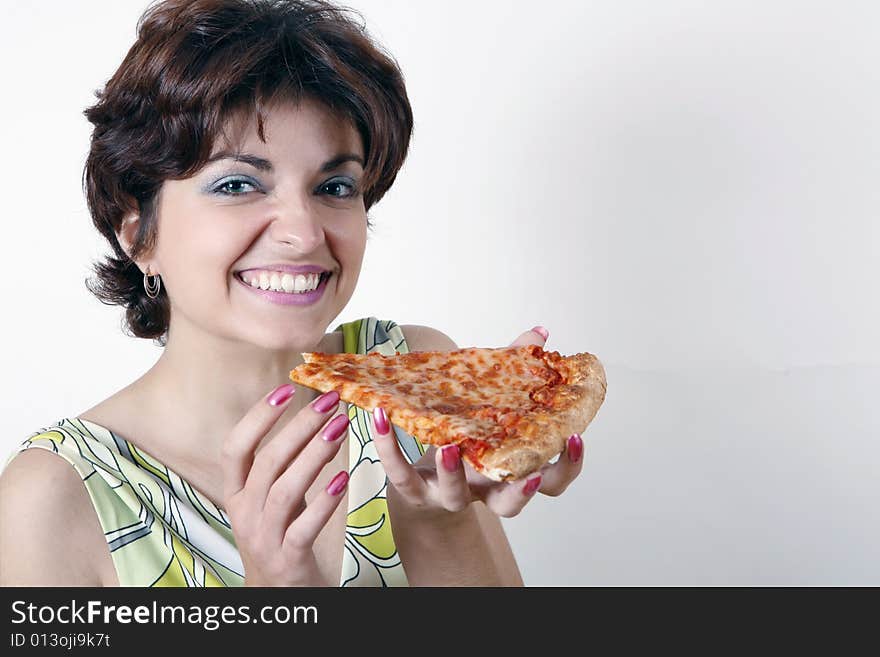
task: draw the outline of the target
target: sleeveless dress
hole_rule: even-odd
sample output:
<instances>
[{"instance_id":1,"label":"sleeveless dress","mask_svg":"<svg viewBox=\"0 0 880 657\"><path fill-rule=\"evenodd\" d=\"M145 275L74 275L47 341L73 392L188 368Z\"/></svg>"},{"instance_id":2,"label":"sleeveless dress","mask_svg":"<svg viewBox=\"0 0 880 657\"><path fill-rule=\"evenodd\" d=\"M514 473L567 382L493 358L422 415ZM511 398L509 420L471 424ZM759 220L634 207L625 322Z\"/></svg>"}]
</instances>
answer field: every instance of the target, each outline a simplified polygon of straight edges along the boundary
<instances>
[{"instance_id":1,"label":"sleeveless dress","mask_svg":"<svg viewBox=\"0 0 880 657\"><path fill-rule=\"evenodd\" d=\"M36 448L51 450L69 462L83 480L105 534L120 585L190 587L244 585L244 571L226 513L176 473L122 437L90 421L71 418L34 433L9 455L6 465L21 451ZM348 508L340 586L408 586L406 575L395 546L386 500L386 476L373 444L372 426L368 412L349 404L349 465ZM399 325L371 317L340 325L346 353L408 353L408 347ZM424 453L425 447L409 434L393 426L406 460L413 463Z\"/></svg>"}]
</instances>

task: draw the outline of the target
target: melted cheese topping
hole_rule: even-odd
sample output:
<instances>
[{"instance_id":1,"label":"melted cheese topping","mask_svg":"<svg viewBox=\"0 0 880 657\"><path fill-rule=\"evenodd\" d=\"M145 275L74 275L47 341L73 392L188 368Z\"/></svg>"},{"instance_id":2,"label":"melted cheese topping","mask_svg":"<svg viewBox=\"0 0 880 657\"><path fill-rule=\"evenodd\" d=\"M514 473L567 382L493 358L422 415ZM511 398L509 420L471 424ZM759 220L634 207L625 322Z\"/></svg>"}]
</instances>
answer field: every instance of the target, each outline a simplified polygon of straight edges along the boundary
<instances>
[{"instance_id":1,"label":"melted cheese topping","mask_svg":"<svg viewBox=\"0 0 880 657\"><path fill-rule=\"evenodd\" d=\"M472 348L448 352L414 352L394 356L345 354L304 354L306 363L290 373L294 381L324 390L337 389L344 399L368 411L378 406L386 408L391 422L418 436L422 442L438 445L467 440L461 447L478 461L482 452L516 432L516 425L524 414L548 409L554 397L554 389L564 382L559 369L551 366L562 362L558 352L545 352L537 345L499 349Z\"/></svg>"}]
</instances>

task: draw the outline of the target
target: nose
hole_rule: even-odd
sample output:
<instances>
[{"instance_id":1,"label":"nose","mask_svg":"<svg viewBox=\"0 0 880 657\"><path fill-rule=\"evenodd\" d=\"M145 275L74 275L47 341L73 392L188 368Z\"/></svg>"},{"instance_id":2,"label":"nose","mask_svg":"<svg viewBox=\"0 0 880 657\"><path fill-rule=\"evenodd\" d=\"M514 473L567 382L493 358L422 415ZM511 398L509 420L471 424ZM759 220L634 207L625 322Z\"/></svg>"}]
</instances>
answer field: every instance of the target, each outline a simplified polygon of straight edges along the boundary
<instances>
[{"instance_id":1,"label":"nose","mask_svg":"<svg viewBox=\"0 0 880 657\"><path fill-rule=\"evenodd\" d=\"M291 246L301 253L309 253L313 251L325 241L323 221L320 216L303 203L290 202L279 204L276 208L275 214L270 227L270 233L274 241Z\"/></svg>"}]
</instances>

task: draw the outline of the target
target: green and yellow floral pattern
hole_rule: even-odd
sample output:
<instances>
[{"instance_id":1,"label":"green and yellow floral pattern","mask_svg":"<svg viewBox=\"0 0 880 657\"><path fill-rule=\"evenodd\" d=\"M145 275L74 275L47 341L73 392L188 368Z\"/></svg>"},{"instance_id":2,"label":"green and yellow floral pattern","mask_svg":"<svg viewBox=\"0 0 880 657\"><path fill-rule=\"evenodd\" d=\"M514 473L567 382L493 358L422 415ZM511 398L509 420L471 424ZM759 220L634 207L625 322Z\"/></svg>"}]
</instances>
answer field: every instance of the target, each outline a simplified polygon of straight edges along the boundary
<instances>
[{"instance_id":1,"label":"green and yellow floral pattern","mask_svg":"<svg viewBox=\"0 0 880 657\"><path fill-rule=\"evenodd\" d=\"M121 586L164 587L241 586L244 580L242 564L234 542L228 518L224 512L170 469L116 434L92 422L76 419L64 419L53 426L37 432L21 444L6 463L23 450L38 448L52 451L71 463L83 481L96 511L105 535Z\"/></svg>"}]
</instances>

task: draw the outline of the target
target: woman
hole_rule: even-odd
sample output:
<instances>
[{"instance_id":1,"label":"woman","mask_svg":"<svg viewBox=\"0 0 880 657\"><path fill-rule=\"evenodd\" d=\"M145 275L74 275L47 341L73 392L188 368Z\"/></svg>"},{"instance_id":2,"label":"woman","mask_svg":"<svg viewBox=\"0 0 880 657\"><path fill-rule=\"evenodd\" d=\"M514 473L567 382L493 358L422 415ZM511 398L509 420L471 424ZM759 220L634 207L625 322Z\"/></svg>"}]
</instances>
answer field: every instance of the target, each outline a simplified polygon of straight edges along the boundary
<instances>
[{"instance_id":1,"label":"woman","mask_svg":"<svg viewBox=\"0 0 880 657\"><path fill-rule=\"evenodd\" d=\"M155 339L164 351L154 366L133 383L86 411L36 433L9 460L0 480L0 547L3 585L185 586L234 585L522 585L520 575L498 517L516 515L537 492L559 495L581 470L582 441L575 434L560 459L526 481L498 484L463 466L455 446L426 450L412 436L392 431L382 408L371 416L340 403L338 396L284 383L304 352L393 352L457 348L449 338L435 329L367 318L326 331L354 293L364 254L369 210L391 186L406 156L413 119L399 68L342 9L317 1L173 0L153 5L142 18L136 43L86 115L94 127L84 178L91 217L115 253L97 266L90 288L101 300L126 307L126 327L133 336ZM543 343L547 332L539 326L521 335L514 344ZM64 538L64 559L57 558L59 536Z\"/></svg>"}]
</instances>

